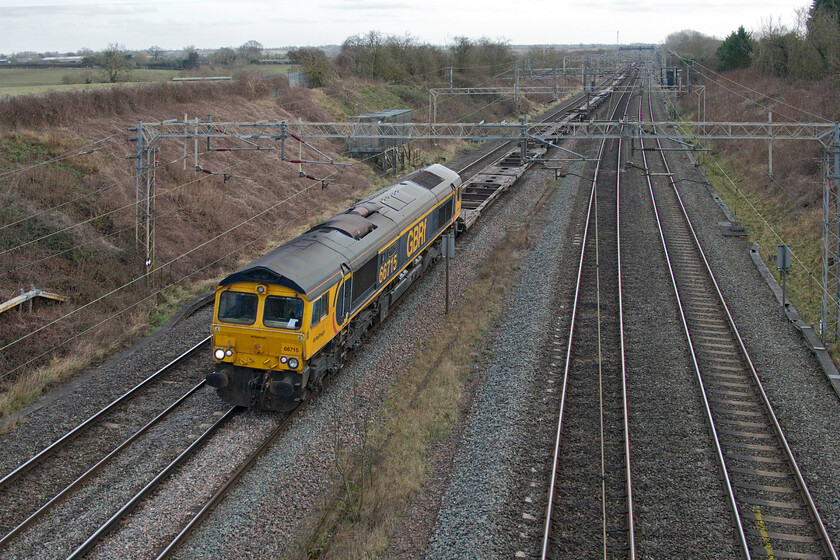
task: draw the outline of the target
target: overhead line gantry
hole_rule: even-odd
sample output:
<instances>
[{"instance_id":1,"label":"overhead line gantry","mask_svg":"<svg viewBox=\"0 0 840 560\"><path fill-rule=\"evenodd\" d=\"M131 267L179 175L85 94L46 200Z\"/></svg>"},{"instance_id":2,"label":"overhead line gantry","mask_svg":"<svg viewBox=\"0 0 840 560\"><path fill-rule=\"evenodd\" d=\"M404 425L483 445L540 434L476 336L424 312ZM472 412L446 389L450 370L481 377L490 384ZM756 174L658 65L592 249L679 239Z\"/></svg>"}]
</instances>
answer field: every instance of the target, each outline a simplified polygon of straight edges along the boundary
<instances>
[{"instance_id":1,"label":"overhead line gantry","mask_svg":"<svg viewBox=\"0 0 840 560\"><path fill-rule=\"evenodd\" d=\"M293 163L319 163L342 165L332 161L307 161L285 157L285 141L292 138L305 143L309 139L386 139L404 142L416 140L447 140L541 142L555 143L559 139L669 139L682 144L686 150L697 149L692 143L710 140L763 141L770 143L781 141L817 141L824 149L823 230L822 311L820 329L823 340L840 338L840 205L840 123L766 122L651 122L628 120L604 121L593 120L558 123L528 122L524 119L519 123L373 123L351 122L214 122L198 120L173 120L154 123L139 122L136 128L136 156L137 245L145 253L147 272L154 270L154 175L159 144L168 139L183 141L186 158L189 140L193 141L196 170L203 170L198 164L198 141L206 142L206 152L244 150L276 150L278 141L282 158ZM234 141L238 146L213 146L213 140Z\"/></svg>"}]
</instances>

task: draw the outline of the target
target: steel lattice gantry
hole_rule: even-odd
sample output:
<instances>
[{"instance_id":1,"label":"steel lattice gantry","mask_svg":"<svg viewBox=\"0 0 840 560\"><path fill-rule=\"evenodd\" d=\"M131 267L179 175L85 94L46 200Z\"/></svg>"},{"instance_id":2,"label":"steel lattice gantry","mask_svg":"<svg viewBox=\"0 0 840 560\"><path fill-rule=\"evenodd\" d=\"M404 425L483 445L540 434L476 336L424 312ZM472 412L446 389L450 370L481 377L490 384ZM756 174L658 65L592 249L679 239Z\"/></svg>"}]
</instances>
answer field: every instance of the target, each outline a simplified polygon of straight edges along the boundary
<instances>
[{"instance_id":1,"label":"steel lattice gantry","mask_svg":"<svg viewBox=\"0 0 840 560\"><path fill-rule=\"evenodd\" d=\"M556 135L560 123L434 123L272 122L235 123L191 121L186 122L166 121L159 123L139 123L138 127L143 133L144 142L138 142L138 151L153 149L159 141L169 138L187 139L222 138L241 140L248 143L252 149L260 149L254 143L260 140L283 140L290 137L347 139L351 138L378 138L406 140L465 140L480 141L503 140L517 141ZM828 147L834 144L836 123L734 122L640 122L632 120L592 121L562 123L563 137L597 139L626 137L629 133L632 137L669 139L685 141L696 140L815 140Z\"/></svg>"},{"instance_id":2,"label":"steel lattice gantry","mask_svg":"<svg viewBox=\"0 0 840 560\"><path fill-rule=\"evenodd\" d=\"M757 122L641 122L632 120L553 123L530 123L525 121L514 124L455 123L265 122L221 122L172 120L156 123L138 123L136 130L137 240L139 248L145 251L147 272L154 268L154 175L159 142L168 139L184 141L185 156L188 140L206 139L208 151L257 150L274 150L278 140L285 160L285 139L391 139L403 141L422 140L529 141L555 142L559 138L613 139L618 138L671 139L685 144L704 140L817 141L824 147L826 169L823 200L823 259L821 335L823 339L840 339L840 203L840 123ZM240 148L210 146L214 138L242 143Z\"/></svg>"}]
</instances>

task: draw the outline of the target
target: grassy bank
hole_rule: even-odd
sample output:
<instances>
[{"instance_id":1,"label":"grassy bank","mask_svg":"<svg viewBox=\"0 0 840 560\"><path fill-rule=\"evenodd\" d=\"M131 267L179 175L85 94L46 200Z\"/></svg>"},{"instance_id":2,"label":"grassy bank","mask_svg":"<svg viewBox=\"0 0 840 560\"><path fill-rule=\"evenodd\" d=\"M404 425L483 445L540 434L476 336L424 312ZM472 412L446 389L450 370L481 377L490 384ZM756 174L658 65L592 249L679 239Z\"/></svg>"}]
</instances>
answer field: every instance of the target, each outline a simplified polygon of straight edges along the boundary
<instances>
[{"instance_id":1,"label":"grassy bank","mask_svg":"<svg viewBox=\"0 0 840 560\"><path fill-rule=\"evenodd\" d=\"M817 142L775 141L773 151L773 175L769 174L767 141L762 140L746 141L717 141L708 143L712 153L700 154L698 158L708 179L739 221L747 227L750 242L759 244L761 256L776 277L781 281L775 266L777 244L791 245L792 267L787 279L787 295L806 321L818 328L820 322L822 258L822 200L823 184L822 149ZM815 121L814 116L830 109L820 100L836 95L836 86L828 82L797 83L758 74L755 70L749 69L727 74L735 82L706 82L708 120L721 121L766 122L772 110L774 122ZM694 120L696 107L690 102L684 106L686 120ZM752 90L738 89L737 83L748 84ZM759 91L769 92L771 96L762 96Z\"/></svg>"},{"instance_id":2,"label":"grassy bank","mask_svg":"<svg viewBox=\"0 0 840 560\"><path fill-rule=\"evenodd\" d=\"M430 336L418 352L415 362L394 389L384 414L389 419L383 432L370 435L362 453L354 458L355 464L344 471L340 495L332 507L323 514L322 528L304 554L312 558L377 558L384 553L408 506L430 476L430 458L436 445L447 439L458 420L464 386L468 383L482 349L495 324L506 292L515 279L508 271L516 269L529 244L525 232L511 230L482 264L478 278L465 293L458 308L447 316L445 324Z\"/></svg>"}]
</instances>

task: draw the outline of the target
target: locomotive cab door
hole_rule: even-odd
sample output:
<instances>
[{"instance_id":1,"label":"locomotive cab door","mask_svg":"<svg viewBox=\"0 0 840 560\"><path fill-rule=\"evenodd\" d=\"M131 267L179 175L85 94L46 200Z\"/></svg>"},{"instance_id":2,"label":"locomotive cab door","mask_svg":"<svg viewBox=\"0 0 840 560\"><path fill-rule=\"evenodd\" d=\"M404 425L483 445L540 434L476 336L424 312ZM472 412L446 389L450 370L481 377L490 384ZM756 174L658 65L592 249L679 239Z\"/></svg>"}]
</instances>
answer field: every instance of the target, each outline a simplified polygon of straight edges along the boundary
<instances>
[{"instance_id":1,"label":"locomotive cab door","mask_svg":"<svg viewBox=\"0 0 840 560\"><path fill-rule=\"evenodd\" d=\"M336 297L336 324L340 326L344 323L349 315L351 308L351 301L352 289L351 291L352 276L341 284Z\"/></svg>"}]
</instances>

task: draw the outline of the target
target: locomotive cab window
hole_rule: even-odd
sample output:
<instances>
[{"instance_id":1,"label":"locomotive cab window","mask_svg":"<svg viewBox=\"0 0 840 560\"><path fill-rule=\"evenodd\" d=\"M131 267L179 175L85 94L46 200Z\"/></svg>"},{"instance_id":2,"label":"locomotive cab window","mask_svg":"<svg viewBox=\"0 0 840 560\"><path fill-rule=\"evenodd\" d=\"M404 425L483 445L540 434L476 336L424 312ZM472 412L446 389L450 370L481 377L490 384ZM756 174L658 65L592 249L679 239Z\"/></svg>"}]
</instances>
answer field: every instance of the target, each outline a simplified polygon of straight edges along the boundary
<instances>
[{"instance_id":1,"label":"locomotive cab window","mask_svg":"<svg viewBox=\"0 0 840 560\"><path fill-rule=\"evenodd\" d=\"M327 294L325 294L312 303L311 327L317 324L327 315L328 307L328 303Z\"/></svg>"},{"instance_id":2,"label":"locomotive cab window","mask_svg":"<svg viewBox=\"0 0 840 560\"><path fill-rule=\"evenodd\" d=\"M298 329L302 326L303 302L301 299L293 297L275 296L267 296L265 300L265 307L263 315L263 322L265 326L273 328L294 329Z\"/></svg>"},{"instance_id":3,"label":"locomotive cab window","mask_svg":"<svg viewBox=\"0 0 840 560\"><path fill-rule=\"evenodd\" d=\"M256 319L258 303L258 296L255 294L230 291L225 291L220 295L219 304L218 319L223 322L250 325L254 323Z\"/></svg>"}]
</instances>

